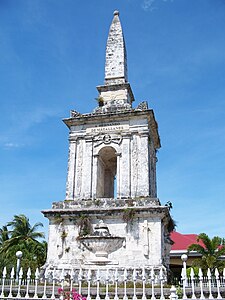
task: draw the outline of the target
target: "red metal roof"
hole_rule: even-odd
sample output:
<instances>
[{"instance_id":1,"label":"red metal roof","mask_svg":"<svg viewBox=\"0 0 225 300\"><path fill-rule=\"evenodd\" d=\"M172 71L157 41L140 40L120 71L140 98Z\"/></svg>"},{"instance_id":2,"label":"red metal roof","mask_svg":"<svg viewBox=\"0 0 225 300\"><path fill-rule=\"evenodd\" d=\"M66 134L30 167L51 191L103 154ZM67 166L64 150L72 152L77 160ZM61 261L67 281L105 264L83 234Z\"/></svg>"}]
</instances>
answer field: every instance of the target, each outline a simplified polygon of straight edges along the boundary
<instances>
[{"instance_id":1,"label":"red metal roof","mask_svg":"<svg viewBox=\"0 0 225 300\"><path fill-rule=\"evenodd\" d=\"M204 244L200 241L201 242L197 242L197 234L183 234L173 231L170 236L172 240L174 243L171 248L171 250L187 250L188 246L189 246L194 243L201 244L199 245L204 246Z\"/></svg>"}]
</instances>

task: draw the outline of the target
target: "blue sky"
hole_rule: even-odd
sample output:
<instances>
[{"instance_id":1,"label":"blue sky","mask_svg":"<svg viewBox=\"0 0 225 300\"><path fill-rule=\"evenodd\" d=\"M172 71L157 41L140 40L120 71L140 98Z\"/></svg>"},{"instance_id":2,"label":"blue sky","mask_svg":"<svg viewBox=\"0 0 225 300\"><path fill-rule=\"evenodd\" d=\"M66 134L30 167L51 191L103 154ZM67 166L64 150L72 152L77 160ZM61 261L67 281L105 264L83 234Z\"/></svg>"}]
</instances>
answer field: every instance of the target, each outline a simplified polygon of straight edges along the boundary
<instances>
[{"instance_id":1,"label":"blue sky","mask_svg":"<svg viewBox=\"0 0 225 300\"><path fill-rule=\"evenodd\" d=\"M0 201L1 205L0 222L1 226L12 219L13 215L23 213L30 217L31 223L40 221L44 223L46 233L48 229L48 221L41 215L40 210L50 208L53 201L64 200L67 168L68 144L68 130L61 120L69 116L69 110L75 109L83 113L92 111L96 105L95 100L97 93L96 86L104 83L104 66L106 41L114 10L119 10L127 47L129 81L136 99L134 106L144 100L148 100L149 106L154 109L160 132L162 147L158 154L157 176L158 180L158 195L163 205L170 200L173 204L172 214L177 223L177 231L184 233L195 233L206 232L211 236L218 235L225 238L225 82L225 0L91 0L87 1L73 0L0 0L0 112L1 116L0 137Z\"/></svg>"}]
</instances>

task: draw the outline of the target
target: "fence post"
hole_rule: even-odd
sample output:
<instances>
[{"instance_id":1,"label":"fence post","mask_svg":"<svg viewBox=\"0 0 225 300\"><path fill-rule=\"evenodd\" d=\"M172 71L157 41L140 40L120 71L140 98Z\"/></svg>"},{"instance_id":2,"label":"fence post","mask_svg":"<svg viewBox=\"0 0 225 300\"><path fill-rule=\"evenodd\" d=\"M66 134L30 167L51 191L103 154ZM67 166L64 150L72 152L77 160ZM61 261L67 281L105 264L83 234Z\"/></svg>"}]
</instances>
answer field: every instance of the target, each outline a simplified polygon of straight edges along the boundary
<instances>
[{"instance_id":1,"label":"fence post","mask_svg":"<svg viewBox=\"0 0 225 300\"><path fill-rule=\"evenodd\" d=\"M145 269L143 266L142 271L142 300L146 300L147 299L146 296L146 286L145 288L146 282L146 278Z\"/></svg>"},{"instance_id":2,"label":"fence post","mask_svg":"<svg viewBox=\"0 0 225 300\"><path fill-rule=\"evenodd\" d=\"M192 299L196 299L195 293L194 282L194 271L192 267L191 269L190 276L191 280L192 294Z\"/></svg>"},{"instance_id":3,"label":"fence post","mask_svg":"<svg viewBox=\"0 0 225 300\"><path fill-rule=\"evenodd\" d=\"M47 267L44 273L44 287L43 294L42 298L44 299L47 298L46 294L47 282L48 274L48 270Z\"/></svg>"},{"instance_id":4,"label":"fence post","mask_svg":"<svg viewBox=\"0 0 225 300\"><path fill-rule=\"evenodd\" d=\"M109 269L107 269L106 274L105 280L106 282L106 291L105 300L110 300L108 292L109 280Z\"/></svg>"},{"instance_id":5,"label":"fence post","mask_svg":"<svg viewBox=\"0 0 225 300\"><path fill-rule=\"evenodd\" d=\"M78 276L78 280L79 284L78 293L81 294L82 293L81 288L82 284L82 280L83 276L82 269L80 268Z\"/></svg>"},{"instance_id":6,"label":"fence post","mask_svg":"<svg viewBox=\"0 0 225 300\"><path fill-rule=\"evenodd\" d=\"M132 275L133 279L133 296L132 300L137 300L136 291L136 285L137 275L135 267L133 270L133 277Z\"/></svg>"},{"instance_id":7,"label":"fence post","mask_svg":"<svg viewBox=\"0 0 225 300\"><path fill-rule=\"evenodd\" d=\"M12 292L13 283L15 274L14 266L11 271L10 278L10 289L8 297L11 298L13 297Z\"/></svg>"},{"instance_id":8,"label":"fence post","mask_svg":"<svg viewBox=\"0 0 225 300\"><path fill-rule=\"evenodd\" d=\"M97 300L101 300L100 297L99 293L100 291L99 292L100 284L100 278L101 280L100 275L100 271L98 268L96 276L97 284L96 299Z\"/></svg>"},{"instance_id":9,"label":"fence post","mask_svg":"<svg viewBox=\"0 0 225 300\"><path fill-rule=\"evenodd\" d=\"M37 292L38 288L38 282L40 275L38 268L37 268L35 272L35 285L34 298L33 296L34 300L36 298L37 300L38 296Z\"/></svg>"},{"instance_id":10,"label":"fence post","mask_svg":"<svg viewBox=\"0 0 225 300\"><path fill-rule=\"evenodd\" d=\"M72 292L73 288L74 274L75 276L73 268L71 268L70 273L70 292Z\"/></svg>"},{"instance_id":11,"label":"fence post","mask_svg":"<svg viewBox=\"0 0 225 300\"><path fill-rule=\"evenodd\" d=\"M183 298L181 299L187 299L186 290L186 271L183 267L182 269L181 280L182 280L183 286Z\"/></svg>"},{"instance_id":12,"label":"fence post","mask_svg":"<svg viewBox=\"0 0 225 300\"><path fill-rule=\"evenodd\" d=\"M124 295L123 300L128 300L127 293L127 286L126 288L127 280L127 270L125 267L123 276L124 278Z\"/></svg>"},{"instance_id":13,"label":"fence post","mask_svg":"<svg viewBox=\"0 0 225 300\"><path fill-rule=\"evenodd\" d=\"M222 299L220 292L220 281L218 269L216 267L215 272L215 274L217 286L217 292L218 294L217 299Z\"/></svg>"},{"instance_id":14,"label":"fence post","mask_svg":"<svg viewBox=\"0 0 225 300\"><path fill-rule=\"evenodd\" d=\"M87 276L88 285L87 300L91 300L90 289L91 291L91 271L92 270L88 269Z\"/></svg>"},{"instance_id":15,"label":"fence post","mask_svg":"<svg viewBox=\"0 0 225 300\"><path fill-rule=\"evenodd\" d=\"M55 288L56 274L55 273L56 271L54 267L52 275L52 281L53 279L52 284L52 292L51 299L55 299Z\"/></svg>"},{"instance_id":16,"label":"fence post","mask_svg":"<svg viewBox=\"0 0 225 300\"><path fill-rule=\"evenodd\" d=\"M208 267L207 275L209 287L209 299L214 299L212 295L212 285L211 278L212 280L211 276L211 272L209 268Z\"/></svg>"},{"instance_id":17,"label":"fence post","mask_svg":"<svg viewBox=\"0 0 225 300\"><path fill-rule=\"evenodd\" d=\"M115 286L115 293L114 300L118 300L119 299L118 294L118 278L119 280L118 275L118 271L117 267L114 274Z\"/></svg>"},{"instance_id":18,"label":"fence post","mask_svg":"<svg viewBox=\"0 0 225 300\"><path fill-rule=\"evenodd\" d=\"M4 298L4 289L5 281L7 273L6 267L5 266L3 270L2 283L2 289L0 297L3 298Z\"/></svg>"},{"instance_id":19,"label":"fence post","mask_svg":"<svg viewBox=\"0 0 225 300\"><path fill-rule=\"evenodd\" d=\"M21 267L20 269L19 273L18 277L19 275L18 280L18 290L16 298L17 296L17 298L21 298L20 290L21 288L22 279L23 275L23 271Z\"/></svg>"},{"instance_id":20,"label":"fence post","mask_svg":"<svg viewBox=\"0 0 225 300\"><path fill-rule=\"evenodd\" d=\"M164 300L165 299L163 289L163 280L164 282L163 270L161 266L159 276L160 283L161 295L160 300Z\"/></svg>"},{"instance_id":21,"label":"fence post","mask_svg":"<svg viewBox=\"0 0 225 300\"><path fill-rule=\"evenodd\" d=\"M29 298L29 288L31 276L31 270L29 266L27 273L27 285L25 298Z\"/></svg>"},{"instance_id":22,"label":"fence post","mask_svg":"<svg viewBox=\"0 0 225 300\"><path fill-rule=\"evenodd\" d=\"M155 276L153 267L151 267L150 277L151 283L152 295L151 300L155 300L155 295L154 286L155 282L154 284L155 278Z\"/></svg>"}]
</instances>

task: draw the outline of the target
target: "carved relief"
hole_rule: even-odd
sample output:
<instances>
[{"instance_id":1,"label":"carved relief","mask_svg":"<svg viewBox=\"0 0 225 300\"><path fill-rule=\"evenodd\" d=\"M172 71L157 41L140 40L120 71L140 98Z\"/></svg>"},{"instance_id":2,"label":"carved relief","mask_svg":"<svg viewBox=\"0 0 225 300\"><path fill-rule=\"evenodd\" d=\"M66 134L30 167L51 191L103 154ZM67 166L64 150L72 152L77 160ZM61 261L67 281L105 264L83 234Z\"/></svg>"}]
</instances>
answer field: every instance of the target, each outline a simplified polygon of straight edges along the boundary
<instances>
[{"instance_id":1,"label":"carved relief","mask_svg":"<svg viewBox=\"0 0 225 300\"><path fill-rule=\"evenodd\" d=\"M96 147L104 143L105 144L107 145L111 143L120 144L121 144L122 140L122 136L118 134L119 135L111 134L113 135L107 134L99 134L93 137L94 144L95 142L94 147Z\"/></svg>"}]
</instances>

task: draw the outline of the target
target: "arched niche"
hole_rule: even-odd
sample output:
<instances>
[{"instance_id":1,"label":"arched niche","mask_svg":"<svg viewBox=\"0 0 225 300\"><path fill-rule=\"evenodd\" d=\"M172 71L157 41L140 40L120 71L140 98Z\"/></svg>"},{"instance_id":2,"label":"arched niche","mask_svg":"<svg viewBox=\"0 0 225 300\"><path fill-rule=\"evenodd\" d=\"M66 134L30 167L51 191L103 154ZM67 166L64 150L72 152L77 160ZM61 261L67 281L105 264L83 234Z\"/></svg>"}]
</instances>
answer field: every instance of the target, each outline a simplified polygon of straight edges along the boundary
<instances>
[{"instance_id":1,"label":"arched niche","mask_svg":"<svg viewBox=\"0 0 225 300\"><path fill-rule=\"evenodd\" d=\"M98 154L97 171L97 185L96 196L99 198L114 198L116 193L115 188L116 190L115 177L116 179L117 167L117 158L116 151L113 147L109 146L102 147Z\"/></svg>"}]
</instances>

